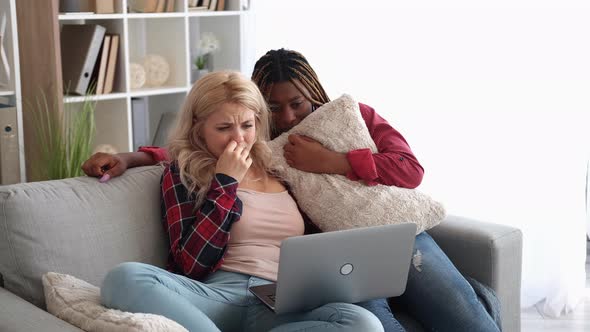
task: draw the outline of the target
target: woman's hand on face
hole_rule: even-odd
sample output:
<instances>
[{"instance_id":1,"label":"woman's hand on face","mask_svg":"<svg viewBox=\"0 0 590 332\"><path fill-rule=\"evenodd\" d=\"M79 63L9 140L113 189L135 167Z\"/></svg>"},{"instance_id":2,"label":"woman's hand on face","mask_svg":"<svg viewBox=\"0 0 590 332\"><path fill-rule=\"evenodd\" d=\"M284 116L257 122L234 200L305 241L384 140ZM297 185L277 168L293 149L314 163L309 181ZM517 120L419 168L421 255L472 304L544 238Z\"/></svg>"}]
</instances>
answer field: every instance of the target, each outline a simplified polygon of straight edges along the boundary
<instances>
[{"instance_id":1,"label":"woman's hand on face","mask_svg":"<svg viewBox=\"0 0 590 332\"><path fill-rule=\"evenodd\" d=\"M239 182L243 179L245 175L252 163L252 160L249 155L250 151L246 144L239 144L232 140L226 147L222 154L218 159L215 171L217 173L222 173L232 177Z\"/></svg>"},{"instance_id":2,"label":"woman's hand on face","mask_svg":"<svg viewBox=\"0 0 590 332\"><path fill-rule=\"evenodd\" d=\"M127 161L119 155L99 152L92 155L89 159L85 161L81 167L84 173L89 176L97 177L101 177L100 182L107 182L110 178L119 176L125 172L128 167L127 165Z\"/></svg>"},{"instance_id":3,"label":"woman's hand on face","mask_svg":"<svg viewBox=\"0 0 590 332\"><path fill-rule=\"evenodd\" d=\"M288 142L284 147L284 156L288 165L299 170L307 172L316 173L337 174L346 175L351 168L345 154L333 151L326 148L320 143L308 137L294 134L288 136Z\"/></svg>"}]
</instances>

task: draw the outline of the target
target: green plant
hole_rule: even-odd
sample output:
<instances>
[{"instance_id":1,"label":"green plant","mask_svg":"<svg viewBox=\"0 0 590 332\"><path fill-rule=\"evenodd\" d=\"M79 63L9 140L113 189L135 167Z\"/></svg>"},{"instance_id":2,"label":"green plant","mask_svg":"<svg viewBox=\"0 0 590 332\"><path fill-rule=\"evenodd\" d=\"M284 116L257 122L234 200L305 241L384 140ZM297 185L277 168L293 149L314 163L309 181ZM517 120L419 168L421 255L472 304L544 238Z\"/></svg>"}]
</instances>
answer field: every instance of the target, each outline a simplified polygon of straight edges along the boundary
<instances>
[{"instance_id":1,"label":"green plant","mask_svg":"<svg viewBox=\"0 0 590 332\"><path fill-rule=\"evenodd\" d=\"M92 145L96 130L94 117L96 102L86 95L81 103L65 103L63 112L56 112L57 106L51 109L45 93L41 93L33 105L29 105L33 118L33 122L37 144L40 154L38 165L35 169L39 178L50 180L80 176L83 174L81 168L82 163L90 157L92 150Z\"/></svg>"},{"instance_id":2,"label":"green plant","mask_svg":"<svg viewBox=\"0 0 590 332\"><path fill-rule=\"evenodd\" d=\"M197 56L194 62L195 67L200 70L205 68L207 64L208 58L209 55L219 50L220 46L220 42L213 33L209 32L203 32L200 37Z\"/></svg>"},{"instance_id":3,"label":"green plant","mask_svg":"<svg viewBox=\"0 0 590 332\"><path fill-rule=\"evenodd\" d=\"M202 70L200 69L204 69L206 64L205 57L204 55L201 55L197 56L194 63L197 69Z\"/></svg>"}]
</instances>

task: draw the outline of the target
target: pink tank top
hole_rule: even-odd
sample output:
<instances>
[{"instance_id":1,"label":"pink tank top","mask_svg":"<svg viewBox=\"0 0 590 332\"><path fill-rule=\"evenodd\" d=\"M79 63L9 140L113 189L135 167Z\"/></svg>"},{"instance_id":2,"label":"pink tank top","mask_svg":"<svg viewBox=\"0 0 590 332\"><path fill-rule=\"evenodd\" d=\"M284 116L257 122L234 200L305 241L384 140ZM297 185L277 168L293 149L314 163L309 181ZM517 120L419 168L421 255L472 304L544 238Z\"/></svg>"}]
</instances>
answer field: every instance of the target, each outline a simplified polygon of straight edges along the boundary
<instances>
[{"instance_id":1,"label":"pink tank top","mask_svg":"<svg viewBox=\"0 0 590 332\"><path fill-rule=\"evenodd\" d=\"M276 193L267 193L238 188L237 195L243 204L241 219L234 223L230 231L230 237L221 269L226 271L237 272L255 276L274 281L277 281L278 266L281 241L288 237L304 234L304 222L295 202L287 191Z\"/></svg>"}]
</instances>

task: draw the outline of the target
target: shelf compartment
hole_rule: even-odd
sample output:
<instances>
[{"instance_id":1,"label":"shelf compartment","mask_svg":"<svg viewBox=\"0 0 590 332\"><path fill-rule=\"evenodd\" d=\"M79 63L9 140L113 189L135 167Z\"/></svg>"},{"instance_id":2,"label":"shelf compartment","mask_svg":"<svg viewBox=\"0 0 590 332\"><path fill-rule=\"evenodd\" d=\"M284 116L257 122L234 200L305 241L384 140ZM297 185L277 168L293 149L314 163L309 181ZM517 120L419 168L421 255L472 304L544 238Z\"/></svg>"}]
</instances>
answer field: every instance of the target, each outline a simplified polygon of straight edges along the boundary
<instances>
[{"instance_id":1,"label":"shelf compartment","mask_svg":"<svg viewBox=\"0 0 590 332\"><path fill-rule=\"evenodd\" d=\"M154 96L147 96L139 98L131 98L131 107L133 127L133 149L135 150L142 145L165 145L167 138L168 131L159 127L163 114L169 113L178 114L182 107L186 97L186 93L171 94ZM153 141L157 134L159 142ZM166 129L171 130L169 125Z\"/></svg>"},{"instance_id":2,"label":"shelf compartment","mask_svg":"<svg viewBox=\"0 0 590 332\"><path fill-rule=\"evenodd\" d=\"M94 95L82 96L64 96L64 103L74 103L83 102L87 97L89 100L96 101L107 100L118 99L122 99L127 97L127 93L111 93L109 94Z\"/></svg>"},{"instance_id":3,"label":"shelf compartment","mask_svg":"<svg viewBox=\"0 0 590 332\"><path fill-rule=\"evenodd\" d=\"M156 88L155 90L173 88L185 88L188 84L186 56L186 30L184 17L178 18L173 18L151 19L141 18L128 21L129 43L129 61L133 63L143 65L143 61L146 55L156 54L165 58L170 68L170 74L167 81L161 86L152 86L146 85L140 89L131 90L132 93L141 93L146 90Z\"/></svg>"},{"instance_id":4,"label":"shelf compartment","mask_svg":"<svg viewBox=\"0 0 590 332\"><path fill-rule=\"evenodd\" d=\"M112 15L123 14L124 12L123 0L113 0L114 9L114 13L102 14L94 14L93 1L106 1L104 0L75 0L77 1L69 0L62 0L60 4L59 10L60 12L58 18L61 20L68 20L72 17L80 16L107 16L111 18L115 18L117 17Z\"/></svg>"},{"instance_id":5,"label":"shelf compartment","mask_svg":"<svg viewBox=\"0 0 590 332\"><path fill-rule=\"evenodd\" d=\"M88 19L86 20L72 20L60 21L60 27L69 24L94 24L102 26L106 28L106 34L116 34L119 36L119 40L113 85L112 94L125 93L127 84L126 85L125 53L124 55L125 49L124 45L126 44L124 30L124 20L115 19L103 20ZM101 57L100 52L95 65L96 66L100 66ZM106 94L104 98L96 98L99 99L110 99Z\"/></svg>"},{"instance_id":6,"label":"shelf compartment","mask_svg":"<svg viewBox=\"0 0 590 332\"><path fill-rule=\"evenodd\" d=\"M199 52L199 42L202 33L209 32L213 33L220 43L220 48L208 57L213 60L212 68L207 66L214 71L221 70L234 70L241 71L240 51L241 47L240 16L193 16L189 18L190 61L191 67Z\"/></svg>"},{"instance_id":7,"label":"shelf compartment","mask_svg":"<svg viewBox=\"0 0 590 332\"><path fill-rule=\"evenodd\" d=\"M95 111L96 133L93 146L93 151L98 145L105 144L111 145L118 152L130 152L131 148L130 143L131 140L129 130L130 126L127 109L128 98L123 99L101 100L97 102Z\"/></svg>"}]
</instances>

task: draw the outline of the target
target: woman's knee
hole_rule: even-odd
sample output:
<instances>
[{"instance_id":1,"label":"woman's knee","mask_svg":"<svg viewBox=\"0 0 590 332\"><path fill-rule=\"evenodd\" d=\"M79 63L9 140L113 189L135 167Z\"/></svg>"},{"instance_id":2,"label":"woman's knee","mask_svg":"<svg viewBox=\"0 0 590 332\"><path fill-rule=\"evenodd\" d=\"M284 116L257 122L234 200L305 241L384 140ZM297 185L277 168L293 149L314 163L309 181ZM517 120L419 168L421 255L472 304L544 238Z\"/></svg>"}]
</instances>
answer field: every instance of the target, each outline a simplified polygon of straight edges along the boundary
<instances>
[{"instance_id":1,"label":"woman's knee","mask_svg":"<svg viewBox=\"0 0 590 332\"><path fill-rule=\"evenodd\" d=\"M148 277L153 273L150 268L150 265L134 262L125 262L116 266L108 272L104 278L100 289L101 293L101 301L104 306L115 308L120 308L124 306L121 302L122 300L131 298L133 293L139 287L145 287L146 285L155 284L155 280L155 278ZM154 280L154 282L139 282L142 281L149 281L150 279Z\"/></svg>"},{"instance_id":2,"label":"woman's knee","mask_svg":"<svg viewBox=\"0 0 590 332\"><path fill-rule=\"evenodd\" d=\"M384 331L383 326L379 319L372 313L364 308L353 304L345 303L328 304L328 306L333 306L341 313L340 323L344 325L349 325L349 330L352 331L377 331L375 332Z\"/></svg>"}]
</instances>

